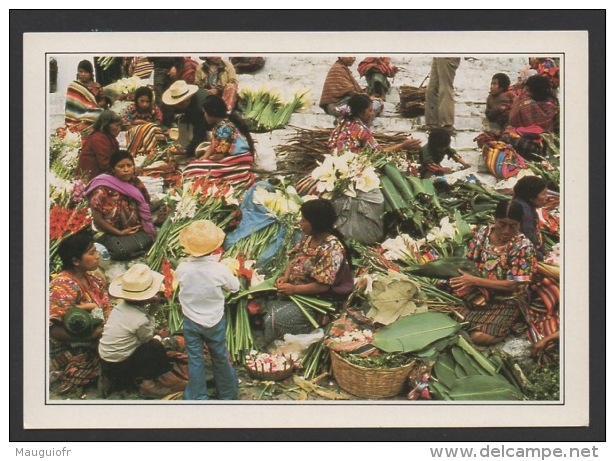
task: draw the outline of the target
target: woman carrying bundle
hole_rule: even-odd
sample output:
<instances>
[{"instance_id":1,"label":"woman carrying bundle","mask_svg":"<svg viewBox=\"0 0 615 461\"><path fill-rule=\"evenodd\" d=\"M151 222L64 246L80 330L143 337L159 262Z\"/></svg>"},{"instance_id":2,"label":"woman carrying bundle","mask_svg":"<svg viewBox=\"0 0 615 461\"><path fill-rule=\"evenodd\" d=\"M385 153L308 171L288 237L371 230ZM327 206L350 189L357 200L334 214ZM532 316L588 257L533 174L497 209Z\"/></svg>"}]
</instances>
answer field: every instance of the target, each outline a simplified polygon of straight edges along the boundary
<instances>
[{"instance_id":1,"label":"woman carrying bundle","mask_svg":"<svg viewBox=\"0 0 615 461\"><path fill-rule=\"evenodd\" d=\"M490 345L502 341L508 334L521 311L527 309L528 297L528 286L536 269L536 259L534 245L519 231L524 213L520 204L509 200L498 203L495 212L495 223L478 229L474 237L470 240L466 257L475 263L482 276L478 277L459 270L461 275L450 279L450 285L458 295L466 297L471 308L465 308L460 311L468 325L473 342L478 345Z\"/></svg>"},{"instance_id":2,"label":"woman carrying bundle","mask_svg":"<svg viewBox=\"0 0 615 461\"><path fill-rule=\"evenodd\" d=\"M317 199L304 202L300 209L302 218L299 224L303 235L300 241L290 252L290 260L283 274L275 282L278 293L283 296L267 301L264 307L266 314L263 320L265 340L269 342L288 333L294 334L307 333L314 327L294 302L285 297L291 295L306 295L341 300L353 291L353 279L347 255L339 235L334 226L337 217L330 201L323 199ZM307 309L309 314L313 315L313 311Z\"/></svg>"},{"instance_id":3,"label":"woman carrying bundle","mask_svg":"<svg viewBox=\"0 0 615 461\"><path fill-rule=\"evenodd\" d=\"M199 159L188 164L182 177L189 178L200 176L209 176L213 179L218 179L237 184L251 185L253 181L253 176L250 170L254 159L254 142L246 125L235 113L227 114L227 109L224 100L219 95L210 95L203 104L204 117L208 124L212 126L212 141L208 148Z\"/></svg>"},{"instance_id":4,"label":"woman carrying bundle","mask_svg":"<svg viewBox=\"0 0 615 461\"><path fill-rule=\"evenodd\" d=\"M112 155L109 164L112 174L103 174L98 176L91 181L86 190L93 218L94 226L104 234L98 241L107 248L113 260L129 260L143 254L150 248L156 237L156 230L152 222L150 206L150 197L145 187L135 174L135 166L133 157L126 151L119 151Z\"/></svg>"}]
</instances>

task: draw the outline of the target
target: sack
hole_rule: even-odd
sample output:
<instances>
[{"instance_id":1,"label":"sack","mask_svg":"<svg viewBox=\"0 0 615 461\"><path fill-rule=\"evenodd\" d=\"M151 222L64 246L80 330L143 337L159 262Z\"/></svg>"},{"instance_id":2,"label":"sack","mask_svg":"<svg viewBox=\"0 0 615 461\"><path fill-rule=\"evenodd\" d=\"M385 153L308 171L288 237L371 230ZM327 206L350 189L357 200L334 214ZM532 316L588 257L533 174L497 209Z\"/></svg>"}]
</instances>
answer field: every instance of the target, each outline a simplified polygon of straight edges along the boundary
<instances>
[{"instance_id":1,"label":"sack","mask_svg":"<svg viewBox=\"0 0 615 461\"><path fill-rule=\"evenodd\" d=\"M347 260L344 260L336 276L335 282L331 287L329 291L333 294L337 296L345 296L351 293L354 289L354 281L350 267Z\"/></svg>"},{"instance_id":2,"label":"sack","mask_svg":"<svg viewBox=\"0 0 615 461\"><path fill-rule=\"evenodd\" d=\"M343 196L334 200L333 205L338 218L335 224L336 228L341 232L344 237L350 237L363 244L369 245L381 240L384 234L384 224L381 217L384 213L384 198L379 188L367 192L359 192L356 197Z\"/></svg>"},{"instance_id":3,"label":"sack","mask_svg":"<svg viewBox=\"0 0 615 461\"><path fill-rule=\"evenodd\" d=\"M483 146L482 153L485 164L490 172L498 179L507 179L516 175L522 169L527 168L525 161L514 149L511 145L500 141L490 141Z\"/></svg>"},{"instance_id":4,"label":"sack","mask_svg":"<svg viewBox=\"0 0 615 461\"><path fill-rule=\"evenodd\" d=\"M146 253L153 243L153 239L149 234L142 230L132 235L118 236L105 234L97 241L107 248L112 260L120 261L131 260Z\"/></svg>"},{"instance_id":5,"label":"sack","mask_svg":"<svg viewBox=\"0 0 615 461\"><path fill-rule=\"evenodd\" d=\"M102 323L102 319L93 317L89 311L76 307L72 307L63 315L63 323L64 327L71 335L82 338L88 336Z\"/></svg>"}]
</instances>

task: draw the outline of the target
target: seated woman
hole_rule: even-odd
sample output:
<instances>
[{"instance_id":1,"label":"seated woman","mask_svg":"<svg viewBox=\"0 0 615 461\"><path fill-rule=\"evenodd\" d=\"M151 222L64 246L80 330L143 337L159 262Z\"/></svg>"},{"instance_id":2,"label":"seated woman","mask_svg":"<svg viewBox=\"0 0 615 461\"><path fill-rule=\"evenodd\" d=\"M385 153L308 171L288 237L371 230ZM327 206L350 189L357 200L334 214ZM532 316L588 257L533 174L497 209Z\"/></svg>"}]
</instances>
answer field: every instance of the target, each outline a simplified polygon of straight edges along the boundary
<instances>
[{"instance_id":1,"label":"seated woman","mask_svg":"<svg viewBox=\"0 0 615 461\"><path fill-rule=\"evenodd\" d=\"M218 179L233 183L233 185L243 184L247 187L253 183L253 175L250 169L254 159L254 143L246 124L234 113L227 115L225 102L219 95L210 95L203 104L204 116L208 124L212 126L212 139L211 143L205 152L199 159L188 164L183 173L184 179L200 176L209 176L213 179Z\"/></svg>"},{"instance_id":2,"label":"seated woman","mask_svg":"<svg viewBox=\"0 0 615 461\"><path fill-rule=\"evenodd\" d=\"M391 65L391 59L388 57L367 57L360 62L358 66L358 71L360 76L365 78L368 85L367 92L370 96L374 96L384 101L392 85L387 78L394 78L398 70L397 66Z\"/></svg>"},{"instance_id":3,"label":"seated woman","mask_svg":"<svg viewBox=\"0 0 615 461\"><path fill-rule=\"evenodd\" d=\"M265 341L269 342L288 333L295 334L308 333L313 327L311 323L293 301L285 297L289 295L303 295L320 296L335 299L343 299L353 291L353 279L345 249L334 227L336 216L333 206L330 201L323 199L315 199L303 203L300 209L302 217L300 227L303 235L300 241L290 252L290 260L282 276L276 280L275 285L280 296L276 299L266 301L263 306L266 313L263 320ZM313 316L314 312L308 309L308 313Z\"/></svg>"},{"instance_id":4,"label":"seated woman","mask_svg":"<svg viewBox=\"0 0 615 461\"><path fill-rule=\"evenodd\" d=\"M69 84L67 91L65 110L65 121L71 130L80 132L90 128L102 111L107 107L107 103L102 86L93 80L93 66L91 62L87 60L82 60L78 65L77 79Z\"/></svg>"},{"instance_id":5,"label":"seated woman","mask_svg":"<svg viewBox=\"0 0 615 461\"><path fill-rule=\"evenodd\" d=\"M109 386L115 389L130 387L137 384L141 396L147 398L161 398L173 392L182 391L186 386L187 380L173 372L173 364L168 357L164 345L154 338L156 324L155 317L159 302L158 293L161 289L164 278L162 274L152 271L146 264L135 264L122 275L114 279L109 286L109 295L122 300L113 310L105 326L98 348L102 363L103 376L110 381L104 385L106 392L110 391Z\"/></svg>"},{"instance_id":6,"label":"seated woman","mask_svg":"<svg viewBox=\"0 0 615 461\"><path fill-rule=\"evenodd\" d=\"M127 260L132 259L143 254L150 248L156 237L156 230L152 222L150 206L150 197L145 187L135 174L135 167L134 160L128 152L120 150L111 156L109 164L112 174L102 174L93 179L88 186L85 193L88 198L94 224L103 235L97 240L108 249L111 259L118 260Z\"/></svg>"},{"instance_id":7,"label":"seated woman","mask_svg":"<svg viewBox=\"0 0 615 461\"><path fill-rule=\"evenodd\" d=\"M473 276L460 270L461 275L450 279L450 285L458 295L466 297L476 296L467 303L473 307L461 309L460 313L465 317L473 342L478 345L490 345L502 341L510 331L521 310L527 308L528 296L528 285L536 269L536 258L533 244L519 231L523 216L523 209L519 203L508 200L498 203L495 212L495 221L493 225L479 228L469 243L467 258L475 263L483 277ZM482 296L477 296L477 288ZM484 301L479 303L477 299Z\"/></svg>"},{"instance_id":8,"label":"seated woman","mask_svg":"<svg viewBox=\"0 0 615 461\"><path fill-rule=\"evenodd\" d=\"M375 117L372 101L366 94L354 94L348 102L350 113L344 117L340 118L337 125L330 135L327 145L331 153L348 150L354 153L358 153L365 148L370 148L376 151L382 151L391 152L403 149L412 150L417 150L420 146L420 141L412 138L409 138L402 142L385 148L381 147L375 139L369 127Z\"/></svg>"},{"instance_id":9,"label":"seated woman","mask_svg":"<svg viewBox=\"0 0 615 461\"><path fill-rule=\"evenodd\" d=\"M100 114L93 126L94 132L88 136L79 154L78 162L75 171L75 179L83 179L87 182L96 176L109 170L109 158L120 149L117 137L121 131L121 118L114 111L106 110Z\"/></svg>"},{"instance_id":10,"label":"seated woman","mask_svg":"<svg viewBox=\"0 0 615 461\"><path fill-rule=\"evenodd\" d=\"M509 117L509 125L514 128L536 126L553 133L558 124L557 117L559 113L559 105L557 99L552 96L550 83L547 78L539 75L534 75L527 79L524 90L514 102L510 110Z\"/></svg>"},{"instance_id":11,"label":"seated woman","mask_svg":"<svg viewBox=\"0 0 615 461\"><path fill-rule=\"evenodd\" d=\"M166 142L166 138L160 126L162 122L162 112L153 101L153 92L148 86L142 86L137 89L134 94L134 103L129 105L123 118L123 124L127 129L127 151L134 156L138 154L146 154L154 150L157 146Z\"/></svg>"},{"instance_id":12,"label":"seated woman","mask_svg":"<svg viewBox=\"0 0 615 461\"><path fill-rule=\"evenodd\" d=\"M537 261L544 261L544 253L542 236L540 226L540 221L538 216L537 209L541 208L545 205L547 198L547 183L542 177L536 176L525 176L518 181L513 188L514 194L514 200L522 206L523 210L523 215L520 230L532 243L535 246Z\"/></svg>"},{"instance_id":13,"label":"seated woman","mask_svg":"<svg viewBox=\"0 0 615 461\"><path fill-rule=\"evenodd\" d=\"M94 244L93 236L88 231L82 231L66 238L60 243L58 252L62 262L62 271L55 275L51 281L49 294L50 372L57 376L58 392L69 393L80 387L96 382L98 378L98 368L100 360L97 351L97 345L103 330L102 322L109 317L111 306L106 290L105 282L91 271L98 269L100 256Z\"/></svg>"},{"instance_id":14,"label":"seated woman","mask_svg":"<svg viewBox=\"0 0 615 461\"><path fill-rule=\"evenodd\" d=\"M221 57L214 57L207 56L199 58L204 61L196 70L194 76L194 83L200 88L204 89L208 94L220 96L225 101L226 107L226 111L229 113L233 111L236 105L238 98L238 82L236 72L232 63L223 61Z\"/></svg>"},{"instance_id":15,"label":"seated woman","mask_svg":"<svg viewBox=\"0 0 615 461\"><path fill-rule=\"evenodd\" d=\"M361 87L352 74L350 67L355 63L356 57L338 57L338 60L331 67L326 75L321 94L319 105L327 114L335 116L337 118L343 116L347 110L347 106L350 99L354 94L365 94L365 90ZM383 109L384 100L374 97L372 101L374 111L374 115L378 115Z\"/></svg>"}]
</instances>

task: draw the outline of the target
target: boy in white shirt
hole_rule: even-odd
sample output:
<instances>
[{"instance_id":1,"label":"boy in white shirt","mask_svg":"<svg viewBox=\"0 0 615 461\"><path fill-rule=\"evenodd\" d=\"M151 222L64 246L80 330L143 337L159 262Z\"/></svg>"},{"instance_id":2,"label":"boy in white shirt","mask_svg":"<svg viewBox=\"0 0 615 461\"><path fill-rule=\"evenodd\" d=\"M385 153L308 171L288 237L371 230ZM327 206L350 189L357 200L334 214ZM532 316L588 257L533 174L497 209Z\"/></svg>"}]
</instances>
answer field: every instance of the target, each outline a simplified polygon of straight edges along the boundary
<instances>
[{"instance_id":1,"label":"boy in white shirt","mask_svg":"<svg viewBox=\"0 0 615 461\"><path fill-rule=\"evenodd\" d=\"M239 281L227 267L219 262L219 258L210 254L221 246L225 237L224 232L211 221L201 220L192 223L180 232L179 241L189 257L180 263L174 275L179 286L179 297L184 317L184 336L189 365L189 382L184 392L184 400L208 400L205 373L204 344L206 344L211 358L218 400L235 400L238 395L238 382L236 373L230 362L226 345L226 319L224 313L224 291L234 292L240 289Z\"/></svg>"}]
</instances>

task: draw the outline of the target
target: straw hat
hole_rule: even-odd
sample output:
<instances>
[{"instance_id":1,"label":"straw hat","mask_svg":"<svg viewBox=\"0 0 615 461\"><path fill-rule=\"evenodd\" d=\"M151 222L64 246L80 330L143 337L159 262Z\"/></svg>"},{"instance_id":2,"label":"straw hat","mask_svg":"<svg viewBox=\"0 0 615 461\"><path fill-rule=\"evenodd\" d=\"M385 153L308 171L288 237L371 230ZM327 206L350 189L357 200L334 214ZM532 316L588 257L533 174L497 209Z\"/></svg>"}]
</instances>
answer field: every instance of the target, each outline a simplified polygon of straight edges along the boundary
<instances>
[{"instance_id":1,"label":"straw hat","mask_svg":"<svg viewBox=\"0 0 615 461\"><path fill-rule=\"evenodd\" d=\"M212 222L208 220L199 220L193 222L179 233L179 241L187 253L196 257L202 256L210 253L222 245L225 238L225 232Z\"/></svg>"},{"instance_id":2,"label":"straw hat","mask_svg":"<svg viewBox=\"0 0 615 461\"><path fill-rule=\"evenodd\" d=\"M129 268L124 274L114 279L109 286L109 294L114 297L132 300L146 300L154 297L161 288L164 277L163 275L150 269L147 265L138 263Z\"/></svg>"},{"instance_id":3,"label":"straw hat","mask_svg":"<svg viewBox=\"0 0 615 461\"><path fill-rule=\"evenodd\" d=\"M189 98L198 91L198 86L194 85L187 84L184 80L177 80L163 93L162 98L163 103L167 105L175 105Z\"/></svg>"}]
</instances>

